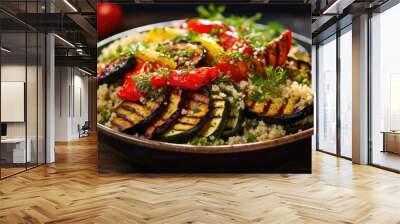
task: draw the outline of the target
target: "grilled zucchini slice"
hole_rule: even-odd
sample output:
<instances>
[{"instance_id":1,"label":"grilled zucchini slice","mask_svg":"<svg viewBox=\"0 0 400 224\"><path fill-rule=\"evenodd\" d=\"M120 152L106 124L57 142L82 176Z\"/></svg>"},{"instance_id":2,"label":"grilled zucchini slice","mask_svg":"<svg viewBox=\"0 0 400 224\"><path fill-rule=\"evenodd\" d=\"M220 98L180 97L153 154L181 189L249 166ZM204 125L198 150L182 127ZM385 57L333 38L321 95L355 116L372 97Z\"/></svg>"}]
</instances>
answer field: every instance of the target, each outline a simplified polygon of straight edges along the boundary
<instances>
[{"instance_id":1,"label":"grilled zucchini slice","mask_svg":"<svg viewBox=\"0 0 400 224\"><path fill-rule=\"evenodd\" d=\"M212 114L212 100L210 96L210 92L207 87L198 91L192 92L186 92L187 96L184 106L181 112L181 115L178 120L169 130L165 132L161 138L162 141L178 143L184 143L193 137L205 126L207 122L210 118Z\"/></svg>"},{"instance_id":2,"label":"grilled zucchini slice","mask_svg":"<svg viewBox=\"0 0 400 224\"><path fill-rule=\"evenodd\" d=\"M243 123L245 120L244 99L237 84L231 81L223 81L223 83L219 83L217 89L221 91L225 94L231 105L231 110L227 118L226 124L224 129L222 133L222 137L227 137L240 134L243 129Z\"/></svg>"},{"instance_id":3,"label":"grilled zucchini slice","mask_svg":"<svg viewBox=\"0 0 400 224\"><path fill-rule=\"evenodd\" d=\"M231 110L231 105L228 99L225 99L219 95L218 91L217 93L212 93L211 97L213 102L213 107L211 120L203 127L197 135L197 136L202 137L207 137L211 136L218 137L221 135L225 128L228 121Z\"/></svg>"},{"instance_id":4,"label":"grilled zucchini slice","mask_svg":"<svg viewBox=\"0 0 400 224\"><path fill-rule=\"evenodd\" d=\"M270 100L267 99L263 102L256 102L248 100L246 102L248 112L250 116L264 121L264 122L272 124L285 124L298 121L309 115L313 114L313 105L308 106L300 110L295 110L294 105L301 99L297 98L290 98L288 99L277 98Z\"/></svg>"},{"instance_id":5,"label":"grilled zucchini slice","mask_svg":"<svg viewBox=\"0 0 400 224\"><path fill-rule=\"evenodd\" d=\"M145 132L145 137L151 139L156 139L160 138L163 133L168 130L171 126L175 124L178 118L180 117L182 108L183 108L185 102L183 92L181 88L176 88L172 90L168 100L168 105L165 111L155 120L148 126Z\"/></svg>"},{"instance_id":6,"label":"grilled zucchini slice","mask_svg":"<svg viewBox=\"0 0 400 224\"><path fill-rule=\"evenodd\" d=\"M111 128L115 130L130 134L141 132L143 127L152 121L162 113L167 106L166 99L168 99L168 90L164 90L164 94L160 94L155 100L146 99L145 102L139 102L123 101L115 111L116 115L112 120L111 123Z\"/></svg>"},{"instance_id":7,"label":"grilled zucchini slice","mask_svg":"<svg viewBox=\"0 0 400 224\"><path fill-rule=\"evenodd\" d=\"M233 107L229 116L224 132L223 130L223 137L228 137L240 134L241 130L242 132L243 123L245 120L245 110L238 107L234 108Z\"/></svg>"},{"instance_id":8,"label":"grilled zucchini slice","mask_svg":"<svg viewBox=\"0 0 400 224\"><path fill-rule=\"evenodd\" d=\"M114 60L107 63L102 63L98 64L97 69L97 74L98 84L100 85L106 83L112 83L124 77L125 73L136 66L136 59L132 55L128 55Z\"/></svg>"}]
</instances>

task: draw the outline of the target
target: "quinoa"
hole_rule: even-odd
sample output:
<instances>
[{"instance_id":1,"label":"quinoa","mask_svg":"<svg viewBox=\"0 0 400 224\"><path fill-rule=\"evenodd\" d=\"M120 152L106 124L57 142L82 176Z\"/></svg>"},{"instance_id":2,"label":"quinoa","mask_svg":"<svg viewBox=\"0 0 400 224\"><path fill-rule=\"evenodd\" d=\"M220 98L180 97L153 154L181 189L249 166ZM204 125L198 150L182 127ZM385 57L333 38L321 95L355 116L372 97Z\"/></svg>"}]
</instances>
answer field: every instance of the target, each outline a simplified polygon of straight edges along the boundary
<instances>
[{"instance_id":1,"label":"quinoa","mask_svg":"<svg viewBox=\"0 0 400 224\"><path fill-rule=\"evenodd\" d=\"M107 84L103 84L98 87L97 92L97 119L98 123L103 124L107 126L111 126L109 121L113 119L116 115L114 112L115 110L122 101L118 96L118 92L120 88L121 87L116 87L113 85L108 86Z\"/></svg>"},{"instance_id":2,"label":"quinoa","mask_svg":"<svg viewBox=\"0 0 400 224\"><path fill-rule=\"evenodd\" d=\"M246 121L247 124L252 123L249 128L249 125L246 125L244 130L244 134L240 136L234 136L230 137L227 141L227 144L231 145L234 144L240 144L252 142L256 142L270 140L278 138L286 135L286 131L284 129L282 125L267 125L265 122L261 121L250 120Z\"/></svg>"},{"instance_id":3,"label":"quinoa","mask_svg":"<svg viewBox=\"0 0 400 224\"><path fill-rule=\"evenodd\" d=\"M283 88L283 89L282 93L283 97L288 98L294 97L299 99L299 101L294 106L297 110L301 110L310 105L313 105L313 94L312 89L308 86L304 84L300 84L296 81L292 81L288 80Z\"/></svg>"},{"instance_id":4,"label":"quinoa","mask_svg":"<svg viewBox=\"0 0 400 224\"><path fill-rule=\"evenodd\" d=\"M98 62L104 62L110 59L111 58L118 57L118 53L116 52L125 53L129 50L129 46L137 42L139 42L145 40L145 34L141 33L136 33L128 36L115 41L106 47L101 50L101 54L98 58Z\"/></svg>"},{"instance_id":5,"label":"quinoa","mask_svg":"<svg viewBox=\"0 0 400 224\"><path fill-rule=\"evenodd\" d=\"M244 109L245 106L244 101L245 95L236 88L234 84L230 83L228 84L224 82L221 82L217 85L213 85L212 87L212 91L221 91L220 96L224 98L227 98L229 101L235 108Z\"/></svg>"},{"instance_id":6,"label":"quinoa","mask_svg":"<svg viewBox=\"0 0 400 224\"><path fill-rule=\"evenodd\" d=\"M239 144L243 144L247 142L245 138L242 136L232 136L228 138L227 143L229 145Z\"/></svg>"},{"instance_id":7,"label":"quinoa","mask_svg":"<svg viewBox=\"0 0 400 224\"><path fill-rule=\"evenodd\" d=\"M191 140L188 144L205 146L216 145L226 145L243 144L253 142L257 142L275 139L287 135L282 125L269 125L262 121L250 120L245 121L247 124L244 129L244 135L232 136L225 140L220 138L216 138L212 136L208 138L201 138L197 137Z\"/></svg>"}]
</instances>

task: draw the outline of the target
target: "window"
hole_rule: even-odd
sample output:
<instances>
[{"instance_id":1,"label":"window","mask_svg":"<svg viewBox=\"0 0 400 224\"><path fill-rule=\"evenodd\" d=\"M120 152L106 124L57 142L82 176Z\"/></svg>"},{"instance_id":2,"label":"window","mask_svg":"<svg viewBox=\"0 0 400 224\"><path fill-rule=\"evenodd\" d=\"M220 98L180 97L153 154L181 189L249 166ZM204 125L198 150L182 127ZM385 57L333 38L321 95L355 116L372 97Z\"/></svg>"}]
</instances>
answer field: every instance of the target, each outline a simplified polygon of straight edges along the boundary
<instances>
[{"instance_id":1,"label":"window","mask_svg":"<svg viewBox=\"0 0 400 224\"><path fill-rule=\"evenodd\" d=\"M22 22L3 12L0 12L0 16L3 22L0 25L0 45L1 49L0 56L0 96L1 128L0 161L0 179L18 173L45 163L45 60L46 56L45 47L45 34L33 28L31 28ZM17 3L21 11L20 16L24 16L24 13L38 13L44 1L24 2ZM10 4L15 6L15 1L9 1L8 3L0 4L1 7Z\"/></svg>"},{"instance_id":2,"label":"window","mask_svg":"<svg viewBox=\"0 0 400 224\"><path fill-rule=\"evenodd\" d=\"M340 98L340 154L345 157L352 158L352 33L351 26L349 26L343 30L342 30L340 38Z\"/></svg>"},{"instance_id":3,"label":"window","mask_svg":"<svg viewBox=\"0 0 400 224\"><path fill-rule=\"evenodd\" d=\"M400 49L400 45L396 44L400 37L400 33L399 29L393 29L393 27L398 27L398 21L400 21L400 6L399 4L381 13L375 14L371 19L371 73L370 84L371 88L370 107L370 117L371 123L370 128L370 137L372 142L371 149L371 162L376 165L387 167L393 169L400 170L400 155L395 153L400 153L399 145L400 139L400 135L393 136L388 139L384 139L384 132L388 132L395 131L400 131L400 70L398 56ZM390 144L397 141L397 144L392 145ZM389 147L390 145L395 147Z\"/></svg>"},{"instance_id":4,"label":"window","mask_svg":"<svg viewBox=\"0 0 400 224\"><path fill-rule=\"evenodd\" d=\"M318 85L317 89L318 93L317 105L318 109L318 141L317 146L319 150L326 151L332 153L336 153L337 144L336 135L337 130L336 127L336 75L336 36L333 36L319 45L317 62L318 64Z\"/></svg>"}]
</instances>

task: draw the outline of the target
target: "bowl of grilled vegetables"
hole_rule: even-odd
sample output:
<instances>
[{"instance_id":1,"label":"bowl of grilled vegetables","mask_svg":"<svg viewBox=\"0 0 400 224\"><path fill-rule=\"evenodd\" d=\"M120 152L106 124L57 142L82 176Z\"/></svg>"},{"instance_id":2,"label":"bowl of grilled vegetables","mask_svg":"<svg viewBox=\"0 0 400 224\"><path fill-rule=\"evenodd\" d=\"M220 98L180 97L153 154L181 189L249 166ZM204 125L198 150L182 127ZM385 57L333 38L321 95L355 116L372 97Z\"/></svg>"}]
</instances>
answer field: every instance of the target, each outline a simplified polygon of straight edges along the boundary
<instances>
[{"instance_id":1,"label":"bowl of grilled vegetables","mask_svg":"<svg viewBox=\"0 0 400 224\"><path fill-rule=\"evenodd\" d=\"M97 92L97 115L99 131L109 136L114 136L116 141L125 141L132 145L152 148L160 150L200 153L227 153L263 149L285 144L309 137L313 134L313 95L311 85L311 60L309 52L295 34L275 23L265 25L257 23L258 14L252 17L223 16L219 15L202 15L208 18L192 18L153 24L126 31L99 42L98 46L99 50L97 70L98 87Z\"/></svg>"}]
</instances>

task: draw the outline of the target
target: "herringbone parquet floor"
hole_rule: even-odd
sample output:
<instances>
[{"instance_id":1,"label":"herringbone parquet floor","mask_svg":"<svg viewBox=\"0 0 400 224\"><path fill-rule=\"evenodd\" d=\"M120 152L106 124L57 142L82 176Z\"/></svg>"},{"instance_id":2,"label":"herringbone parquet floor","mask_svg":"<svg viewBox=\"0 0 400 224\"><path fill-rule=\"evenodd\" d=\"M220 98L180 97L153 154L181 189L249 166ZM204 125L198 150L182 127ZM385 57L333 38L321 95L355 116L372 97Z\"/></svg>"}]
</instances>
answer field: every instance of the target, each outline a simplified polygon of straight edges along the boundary
<instances>
[{"instance_id":1,"label":"herringbone parquet floor","mask_svg":"<svg viewBox=\"0 0 400 224\"><path fill-rule=\"evenodd\" d=\"M376 224L400 223L400 175L375 168L366 166L353 165L348 161L318 152L313 153L313 175L148 175L98 174L96 170L96 147L95 138L91 137L80 141L57 145L57 163L40 167L10 178L0 181L0 223L162 223L169 224L192 223L210 223L214 224L235 223L366 223Z\"/></svg>"}]
</instances>

